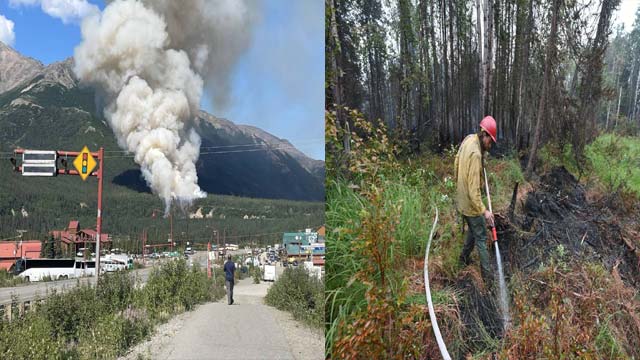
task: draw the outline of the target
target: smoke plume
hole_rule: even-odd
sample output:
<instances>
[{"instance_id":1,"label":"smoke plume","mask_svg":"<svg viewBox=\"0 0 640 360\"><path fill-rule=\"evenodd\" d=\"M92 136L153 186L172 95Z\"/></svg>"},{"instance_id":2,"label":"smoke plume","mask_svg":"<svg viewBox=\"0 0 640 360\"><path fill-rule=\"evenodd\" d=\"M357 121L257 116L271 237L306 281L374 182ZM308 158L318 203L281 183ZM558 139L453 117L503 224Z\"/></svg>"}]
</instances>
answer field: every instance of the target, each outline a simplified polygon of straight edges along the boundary
<instances>
[{"instance_id":1,"label":"smoke plume","mask_svg":"<svg viewBox=\"0 0 640 360\"><path fill-rule=\"evenodd\" d=\"M200 137L193 128L194 118L197 114L204 85L209 88L216 106L223 106L228 102L229 86L229 74L239 57L249 44L254 15L254 4L247 1L233 0L111 0L102 13L86 18L82 25L82 42L75 50L75 71L82 83L94 87L104 107L104 114L115 134L121 147L134 154L134 158L151 189L165 201L167 212L173 200L189 203L206 195L197 184L196 162L199 155Z\"/></svg>"}]
</instances>

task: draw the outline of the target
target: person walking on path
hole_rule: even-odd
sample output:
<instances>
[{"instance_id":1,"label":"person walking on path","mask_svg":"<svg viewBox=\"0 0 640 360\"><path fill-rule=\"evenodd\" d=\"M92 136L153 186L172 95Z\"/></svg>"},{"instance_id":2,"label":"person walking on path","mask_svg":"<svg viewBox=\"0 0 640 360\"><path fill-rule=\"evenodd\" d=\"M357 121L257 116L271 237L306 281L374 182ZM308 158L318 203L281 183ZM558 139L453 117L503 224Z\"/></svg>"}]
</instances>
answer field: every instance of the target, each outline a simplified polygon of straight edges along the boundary
<instances>
[{"instance_id":1,"label":"person walking on path","mask_svg":"<svg viewBox=\"0 0 640 360\"><path fill-rule=\"evenodd\" d=\"M232 305L234 303L233 296L234 279L235 271L235 265L232 259L231 255L228 255L226 263L224 264L224 268L227 292L228 301L228 305Z\"/></svg>"},{"instance_id":2,"label":"person walking on path","mask_svg":"<svg viewBox=\"0 0 640 360\"><path fill-rule=\"evenodd\" d=\"M480 129L477 133L468 135L461 144L455 159L455 177L457 185L456 203L457 209L462 215L468 226L468 231L459 261L467 266L470 262L470 255L475 244L479 254L482 274L485 283L492 284L493 277L490 270L489 257L486 244L487 238L486 229L488 224L494 227L494 216L485 206L482 201L481 193L483 165L483 153L489 151L497 136L497 127L495 119L487 115L479 124Z\"/></svg>"}]
</instances>

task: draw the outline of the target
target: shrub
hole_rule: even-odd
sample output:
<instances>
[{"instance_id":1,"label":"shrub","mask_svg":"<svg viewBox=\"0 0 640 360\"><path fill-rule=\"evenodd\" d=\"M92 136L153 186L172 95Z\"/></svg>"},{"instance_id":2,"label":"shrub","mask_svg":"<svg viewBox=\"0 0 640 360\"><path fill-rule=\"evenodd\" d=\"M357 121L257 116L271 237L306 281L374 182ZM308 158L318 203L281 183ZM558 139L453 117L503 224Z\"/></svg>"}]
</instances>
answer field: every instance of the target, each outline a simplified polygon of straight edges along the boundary
<instances>
[{"instance_id":1,"label":"shrub","mask_svg":"<svg viewBox=\"0 0 640 360\"><path fill-rule=\"evenodd\" d=\"M0 353L4 359L64 359L68 357L65 351L65 343L64 338L55 336L56 332L50 321L41 313L33 312L28 314L22 319L10 322L0 321Z\"/></svg>"},{"instance_id":2,"label":"shrub","mask_svg":"<svg viewBox=\"0 0 640 360\"><path fill-rule=\"evenodd\" d=\"M119 271L118 272L110 273L104 275L100 277L98 285L96 289L97 294L96 295L99 300L104 303L107 311L114 312L125 308L130 303L133 296L134 288L132 279L127 272Z\"/></svg>"},{"instance_id":3,"label":"shrub","mask_svg":"<svg viewBox=\"0 0 640 360\"><path fill-rule=\"evenodd\" d=\"M158 269L154 270L150 276L139 300L146 309L151 312L153 317L158 317L163 320L173 313L193 309L195 304L216 299L222 290L216 290L215 287L223 287L224 283L218 282L214 287L213 280L207 278L206 272L200 270L197 265L189 269L183 259L168 262Z\"/></svg>"},{"instance_id":4,"label":"shrub","mask_svg":"<svg viewBox=\"0 0 640 360\"><path fill-rule=\"evenodd\" d=\"M71 341L76 341L82 333L91 327L96 318L105 311L104 303L97 298L95 289L88 286L82 286L65 293L55 293L49 296L42 306L38 309L47 319L55 330L54 333L59 337Z\"/></svg>"},{"instance_id":5,"label":"shrub","mask_svg":"<svg viewBox=\"0 0 640 360\"><path fill-rule=\"evenodd\" d=\"M98 319L97 324L89 331L83 332L76 348L77 353L81 359L111 359L116 357L125 353L130 346L140 341L146 337L150 330L149 322L143 321L133 322L119 315L113 314L109 314Z\"/></svg>"},{"instance_id":6,"label":"shrub","mask_svg":"<svg viewBox=\"0 0 640 360\"><path fill-rule=\"evenodd\" d=\"M314 277L310 276L306 269L302 267L287 268L282 275L269 289L264 302L281 310L292 312L295 319L303 321L318 328L322 328L324 323L324 285L322 281Z\"/></svg>"},{"instance_id":7,"label":"shrub","mask_svg":"<svg viewBox=\"0 0 640 360\"><path fill-rule=\"evenodd\" d=\"M252 272L253 280L254 284L259 284L262 278L262 269L258 266L253 266L251 272Z\"/></svg>"}]
</instances>

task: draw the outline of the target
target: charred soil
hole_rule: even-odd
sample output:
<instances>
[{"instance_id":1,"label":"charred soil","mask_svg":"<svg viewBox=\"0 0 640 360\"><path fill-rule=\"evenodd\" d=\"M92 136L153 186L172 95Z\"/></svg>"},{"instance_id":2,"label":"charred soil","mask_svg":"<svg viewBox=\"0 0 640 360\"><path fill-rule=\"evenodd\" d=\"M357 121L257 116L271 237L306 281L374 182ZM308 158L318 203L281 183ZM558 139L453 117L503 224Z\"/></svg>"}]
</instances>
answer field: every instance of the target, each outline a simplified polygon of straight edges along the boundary
<instances>
[{"instance_id":1,"label":"charred soil","mask_svg":"<svg viewBox=\"0 0 640 360\"><path fill-rule=\"evenodd\" d=\"M540 182L513 206L515 212L505 217L500 217L496 223L501 247L504 254L507 274L519 271L526 273L538 268L542 264L548 264L550 258L556 256L567 262L600 261L609 272L616 268L625 284L638 288L640 283L639 253L637 247L637 232L640 210L637 202L628 205L619 193L592 196L564 167L557 167L541 177Z\"/></svg>"},{"instance_id":2,"label":"charred soil","mask_svg":"<svg viewBox=\"0 0 640 360\"><path fill-rule=\"evenodd\" d=\"M600 315L604 320L607 311L613 313L622 312L612 324L633 337L640 336L640 323L638 319L637 297L640 281L638 224L640 215L639 202L635 199L628 201L620 193L604 194L583 185L563 167L557 167L542 176L538 182L528 185L527 189L514 189L514 197L506 213L496 215L496 224L506 279L514 306L516 329L504 333L497 298L497 285L484 284L475 264L460 270L453 286L460 295L458 304L462 323L462 337L467 342L459 348L458 358L492 348L497 350L495 340L503 337L507 341L502 356L528 356L536 353L535 346L523 350L514 344L523 343L519 335L531 333L530 320L525 314L530 310L520 299L529 297L531 304L543 325L551 334L559 329L582 336L584 340L594 342L600 325L590 323L586 318L593 315L586 310L582 313L585 303L598 304ZM614 281L595 280L585 264L600 264L614 277ZM555 320L558 314L545 317L556 300L567 309L559 317L567 322L563 328ZM569 350L555 343L549 351L556 354L571 351L580 356L587 354L589 350ZM626 339L626 354L634 354L633 346L639 339ZM605 289L599 294L592 289L602 286L617 287L615 291ZM553 282L541 275L550 273L562 280ZM490 245L491 262L495 269L495 249ZM632 305L612 304L624 302L626 296ZM514 288L524 284L535 284L522 288ZM538 354L544 346L540 343ZM511 281L515 275L518 281Z\"/></svg>"}]
</instances>

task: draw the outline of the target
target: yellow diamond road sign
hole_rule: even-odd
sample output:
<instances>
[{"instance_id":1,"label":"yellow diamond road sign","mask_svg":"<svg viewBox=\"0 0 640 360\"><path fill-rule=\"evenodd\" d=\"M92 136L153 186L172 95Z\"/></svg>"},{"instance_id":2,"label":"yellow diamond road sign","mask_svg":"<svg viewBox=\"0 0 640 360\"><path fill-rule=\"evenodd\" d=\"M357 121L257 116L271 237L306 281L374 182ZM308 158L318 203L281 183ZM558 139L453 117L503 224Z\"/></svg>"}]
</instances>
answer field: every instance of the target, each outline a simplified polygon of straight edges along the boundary
<instances>
[{"instance_id":1,"label":"yellow diamond road sign","mask_svg":"<svg viewBox=\"0 0 640 360\"><path fill-rule=\"evenodd\" d=\"M97 164L95 160L86 146L82 150L80 154L77 156L73 162L74 166L83 180L85 180L91 173Z\"/></svg>"}]
</instances>

